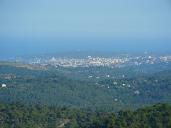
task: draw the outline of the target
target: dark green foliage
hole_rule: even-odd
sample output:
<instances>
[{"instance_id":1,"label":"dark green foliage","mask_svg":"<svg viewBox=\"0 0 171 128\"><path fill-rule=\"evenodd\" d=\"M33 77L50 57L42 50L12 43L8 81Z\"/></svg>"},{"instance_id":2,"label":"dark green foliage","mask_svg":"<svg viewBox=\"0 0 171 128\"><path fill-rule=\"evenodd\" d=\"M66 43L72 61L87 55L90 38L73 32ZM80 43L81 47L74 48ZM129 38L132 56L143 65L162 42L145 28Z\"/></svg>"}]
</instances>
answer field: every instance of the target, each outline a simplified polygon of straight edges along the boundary
<instances>
[{"instance_id":1,"label":"dark green foliage","mask_svg":"<svg viewBox=\"0 0 171 128\"><path fill-rule=\"evenodd\" d=\"M28 106L16 104L0 104L0 127L3 128L56 128L60 127L73 128L170 128L171 126L171 106L167 104L158 104L151 106L146 107L133 111L128 110L120 111L116 114L114 113L96 112L84 110L76 109L62 108L42 106Z\"/></svg>"}]
</instances>

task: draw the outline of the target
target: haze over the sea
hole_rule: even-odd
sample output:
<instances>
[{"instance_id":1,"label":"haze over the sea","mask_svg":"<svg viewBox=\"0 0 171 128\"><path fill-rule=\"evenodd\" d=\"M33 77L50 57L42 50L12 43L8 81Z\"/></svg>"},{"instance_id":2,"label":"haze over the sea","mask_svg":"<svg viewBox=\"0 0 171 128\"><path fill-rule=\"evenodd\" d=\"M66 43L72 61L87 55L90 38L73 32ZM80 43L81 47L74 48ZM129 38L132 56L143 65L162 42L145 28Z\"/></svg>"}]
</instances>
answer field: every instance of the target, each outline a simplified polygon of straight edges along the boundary
<instances>
[{"instance_id":1,"label":"haze over the sea","mask_svg":"<svg viewBox=\"0 0 171 128\"><path fill-rule=\"evenodd\" d=\"M171 4L170 0L104 0L88 0L84 1L76 0L64 0L62 1L56 0L2 0L0 2L0 52L1 50L0 56L12 56L32 54L61 52L79 50L87 51L85 50L120 52L139 52L143 51L160 52L171 52Z\"/></svg>"}]
</instances>

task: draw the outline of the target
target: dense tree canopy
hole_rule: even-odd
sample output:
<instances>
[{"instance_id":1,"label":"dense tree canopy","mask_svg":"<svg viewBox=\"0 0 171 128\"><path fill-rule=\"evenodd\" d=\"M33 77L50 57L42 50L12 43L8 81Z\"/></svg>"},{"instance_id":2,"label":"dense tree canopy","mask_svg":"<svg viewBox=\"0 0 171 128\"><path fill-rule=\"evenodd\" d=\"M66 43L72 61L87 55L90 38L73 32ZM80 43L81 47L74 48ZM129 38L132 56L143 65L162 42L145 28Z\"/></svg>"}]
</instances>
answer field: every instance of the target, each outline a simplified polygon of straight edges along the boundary
<instances>
[{"instance_id":1,"label":"dense tree canopy","mask_svg":"<svg viewBox=\"0 0 171 128\"><path fill-rule=\"evenodd\" d=\"M142 108L135 110L137 111L123 110L116 113L111 112L105 113L107 112L97 112L78 109L73 109L62 107L58 107L36 106L28 106L17 104L0 104L0 124L1 128L12 128L10 127L19 128L56 128L60 127L73 128L170 128L171 126L171 106L167 104L158 104L151 106L149 106Z\"/></svg>"},{"instance_id":2,"label":"dense tree canopy","mask_svg":"<svg viewBox=\"0 0 171 128\"><path fill-rule=\"evenodd\" d=\"M64 127L69 128L171 128L171 70L166 66L163 67L154 71L154 67L160 67L160 65L153 65L153 67L138 67L132 69L132 67L111 69L106 67L74 68L61 68L53 69L49 67L45 70L40 68L26 67L9 64L0 64L0 85L5 84L7 87L0 87L0 128L55 128L59 127L60 128Z\"/></svg>"}]
</instances>

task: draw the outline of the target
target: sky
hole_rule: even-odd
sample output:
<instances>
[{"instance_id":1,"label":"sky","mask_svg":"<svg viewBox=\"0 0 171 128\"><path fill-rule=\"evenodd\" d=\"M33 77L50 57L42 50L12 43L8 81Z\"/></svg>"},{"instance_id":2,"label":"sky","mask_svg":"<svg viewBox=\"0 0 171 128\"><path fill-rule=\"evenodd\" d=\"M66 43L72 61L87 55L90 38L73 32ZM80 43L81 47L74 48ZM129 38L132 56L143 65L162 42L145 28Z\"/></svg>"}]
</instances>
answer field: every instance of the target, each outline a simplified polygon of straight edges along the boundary
<instances>
[{"instance_id":1,"label":"sky","mask_svg":"<svg viewBox=\"0 0 171 128\"><path fill-rule=\"evenodd\" d=\"M144 50L171 51L170 47L171 47L171 0L83 0L12 0L0 0L0 49L1 51L0 56L11 55L42 53L75 50L104 50L116 51L114 50L123 51Z\"/></svg>"}]
</instances>

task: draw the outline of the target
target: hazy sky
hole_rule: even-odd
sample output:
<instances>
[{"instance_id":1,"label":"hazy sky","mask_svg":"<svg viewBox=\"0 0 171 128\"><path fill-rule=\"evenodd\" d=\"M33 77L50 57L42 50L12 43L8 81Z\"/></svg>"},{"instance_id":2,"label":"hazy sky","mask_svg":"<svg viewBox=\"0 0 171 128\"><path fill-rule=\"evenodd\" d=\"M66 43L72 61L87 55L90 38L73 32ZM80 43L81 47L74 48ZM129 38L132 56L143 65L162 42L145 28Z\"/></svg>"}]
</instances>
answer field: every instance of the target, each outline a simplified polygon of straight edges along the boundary
<instances>
[{"instance_id":1,"label":"hazy sky","mask_svg":"<svg viewBox=\"0 0 171 128\"><path fill-rule=\"evenodd\" d=\"M18 53L26 52L26 46L31 49L34 45L34 50L40 51L45 48L47 53L48 51L47 49L55 51L56 48L57 52L61 48L65 48L67 47L61 43L73 45L73 49L79 49L83 46L88 48L92 47L89 45L94 44L98 45L98 41L104 42L102 43L108 45L108 44L113 46L118 45L118 40L122 40L121 44L126 46L126 43L134 40L134 44L140 42L153 43L161 41L160 45L164 44L169 46L171 42L171 0L0 0L0 46L2 51L14 51L14 53L18 51ZM87 40L88 44L85 46L85 44Z\"/></svg>"}]
</instances>

